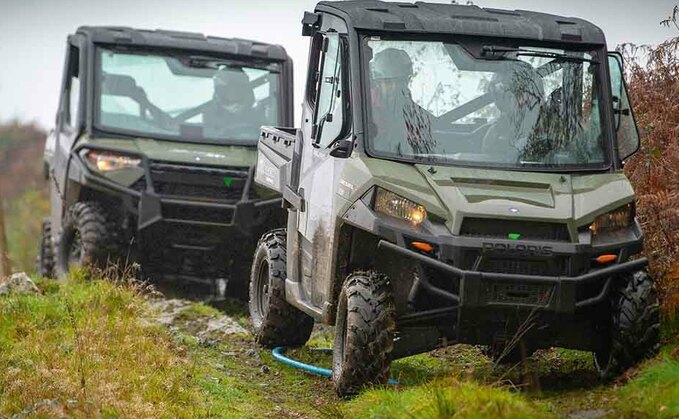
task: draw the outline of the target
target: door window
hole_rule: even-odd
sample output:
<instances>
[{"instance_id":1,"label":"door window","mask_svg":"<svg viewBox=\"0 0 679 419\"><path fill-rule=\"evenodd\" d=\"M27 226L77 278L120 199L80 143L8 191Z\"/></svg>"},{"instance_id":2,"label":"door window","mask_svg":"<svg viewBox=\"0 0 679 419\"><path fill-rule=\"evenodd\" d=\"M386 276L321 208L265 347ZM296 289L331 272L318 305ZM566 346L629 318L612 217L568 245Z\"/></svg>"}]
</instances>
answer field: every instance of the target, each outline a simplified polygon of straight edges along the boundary
<instances>
[{"instance_id":1,"label":"door window","mask_svg":"<svg viewBox=\"0 0 679 419\"><path fill-rule=\"evenodd\" d=\"M66 90L64 98L67 102L63 109L64 114L63 116L64 123L70 127L76 127L80 98L79 60L79 48L74 46L70 46L69 53L69 58L68 77L66 86Z\"/></svg>"},{"instance_id":2,"label":"door window","mask_svg":"<svg viewBox=\"0 0 679 419\"><path fill-rule=\"evenodd\" d=\"M325 51L321 54L316 89L316 107L314 123L316 127L315 142L322 147L326 147L341 136L344 123L344 116L343 97L345 93L342 88L342 44L338 33L333 32L323 35L324 39L322 43Z\"/></svg>"},{"instance_id":3,"label":"door window","mask_svg":"<svg viewBox=\"0 0 679 419\"><path fill-rule=\"evenodd\" d=\"M621 160L628 158L638 150L640 144L640 140L637 127L632 110L623 76L622 65L622 60L620 56L616 54L609 54L609 64L612 93L613 107L615 118L617 135L618 151Z\"/></svg>"}]
</instances>

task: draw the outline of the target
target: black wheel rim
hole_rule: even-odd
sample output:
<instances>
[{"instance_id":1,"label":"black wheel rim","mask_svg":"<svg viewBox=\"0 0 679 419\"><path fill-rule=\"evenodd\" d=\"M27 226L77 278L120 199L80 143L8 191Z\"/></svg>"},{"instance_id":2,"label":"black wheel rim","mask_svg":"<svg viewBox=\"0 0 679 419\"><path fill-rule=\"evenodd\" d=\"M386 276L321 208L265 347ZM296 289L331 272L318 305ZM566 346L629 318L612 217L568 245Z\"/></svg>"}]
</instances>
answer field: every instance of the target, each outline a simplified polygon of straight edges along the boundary
<instances>
[{"instance_id":1,"label":"black wheel rim","mask_svg":"<svg viewBox=\"0 0 679 419\"><path fill-rule=\"evenodd\" d=\"M256 282L255 284L257 293L255 301L257 313L260 318L264 318L268 311L270 297L269 290L269 265L267 260L263 259L259 264L257 269Z\"/></svg>"}]
</instances>

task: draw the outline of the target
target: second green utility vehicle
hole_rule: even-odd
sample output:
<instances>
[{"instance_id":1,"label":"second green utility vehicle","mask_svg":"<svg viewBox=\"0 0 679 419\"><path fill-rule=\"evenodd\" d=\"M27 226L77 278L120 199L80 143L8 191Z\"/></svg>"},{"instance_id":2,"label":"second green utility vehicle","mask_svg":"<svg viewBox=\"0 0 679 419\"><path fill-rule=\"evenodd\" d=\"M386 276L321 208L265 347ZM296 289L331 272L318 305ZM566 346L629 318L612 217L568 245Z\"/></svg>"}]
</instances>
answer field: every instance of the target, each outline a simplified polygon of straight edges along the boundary
<instances>
[{"instance_id":1,"label":"second green utility vehicle","mask_svg":"<svg viewBox=\"0 0 679 419\"><path fill-rule=\"evenodd\" d=\"M658 301L641 252L643 235L635 216L634 191L621 169L624 160L639 148L639 138L622 75L620 55L607 52L604 35L598 27L579 19L537 13L445 4L348 1L319 3L314 13L305 13L302 32L312 38L301 129L264 128L260 140L255 181L282 194L288 209L287 229L274 230L262 236L253 262L250 286L250 310L257 341L264 346L302 345L308 340L314 320L336 326L333 359L333 379L338 394L352 394L368 383L386 383L391 360L456 343L483 345L498 359L553 346L592 351L601 378L610 379L659 349Z\"/></svg>"},{"instance_id":2,"label":"second green utility vehicle","mask_svg":"<svg viewBox=\"0 0 679 419\"><path fill-rule=\"evenodd\" d=\"M50 184L51 216L45 222L37 271L46 276L66 274L73 265L140 262L144 272L156 277L203 281L217 285L220 292L246 287L251 255L259 235L283 222L280 196L252 182L260 125L292 123L292 62L282 47L246 40L211 37L200 34L159 30L151 31L120 27L81 27L67 39L65 66L56 125L48 139L45 151L45 172Z\"/></svg>"}]
</instances>

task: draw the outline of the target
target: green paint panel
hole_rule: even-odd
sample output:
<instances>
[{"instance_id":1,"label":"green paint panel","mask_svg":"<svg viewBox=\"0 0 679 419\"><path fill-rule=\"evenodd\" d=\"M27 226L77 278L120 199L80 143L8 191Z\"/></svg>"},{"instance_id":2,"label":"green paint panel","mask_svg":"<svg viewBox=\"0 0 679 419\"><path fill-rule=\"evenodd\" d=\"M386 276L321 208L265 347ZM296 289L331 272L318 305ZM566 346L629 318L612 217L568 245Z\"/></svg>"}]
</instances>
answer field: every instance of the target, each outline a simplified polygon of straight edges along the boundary
<instances>
[{"instance_id":1,"label":"green paint panel","mask_svg":"<svg viewBox=\"0 0 679 419\"><path fill-rule=\"evenodd\" d=\"M230 187L232 187L231 186L233 182L233 178L231 177L224 177L223 180L225 186Z\"/></svg>"},{"instance_id":2,"label":"green paint panel","mask_svg":"<svg viewBox=\"0 0 679 419\"><path fill-rule=\"evenodd\" d=\"M508 236L509 239L514 240L518 240L521 236L521 234L517 233L509 233Z\"/></svg>"}]
</instances>

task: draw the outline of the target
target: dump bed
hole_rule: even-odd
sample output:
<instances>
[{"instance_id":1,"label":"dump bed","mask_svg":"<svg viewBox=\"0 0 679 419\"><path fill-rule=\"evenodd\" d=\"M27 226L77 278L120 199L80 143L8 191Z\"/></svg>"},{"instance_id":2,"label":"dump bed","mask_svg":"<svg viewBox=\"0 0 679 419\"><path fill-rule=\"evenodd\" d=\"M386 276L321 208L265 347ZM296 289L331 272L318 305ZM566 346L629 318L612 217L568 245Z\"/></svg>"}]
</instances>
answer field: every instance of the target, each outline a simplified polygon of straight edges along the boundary
<instances>
[{"instance_id":1,"label":"dump bed","mask_svg":"<svg viewBox=\"0 0 679 419\"><path fill-rule=\"evenodd\" d=\"M298 152L295 146L298 144L299 133L296 128L270 127L262 127L258 147L258 154L255 172L255 182L281 194L287 200L293 203L296 199L298 161L294 157Z\"/></svg>"}]
</instances>

